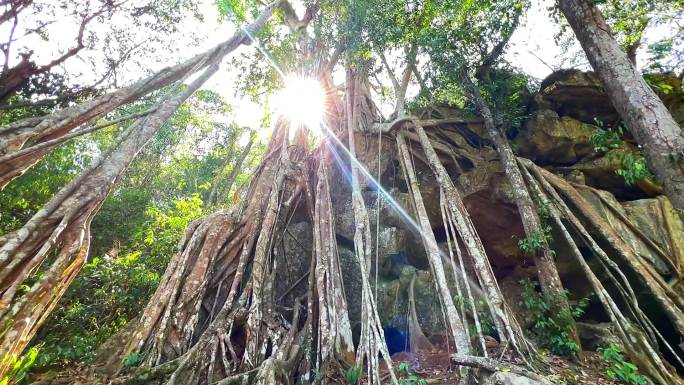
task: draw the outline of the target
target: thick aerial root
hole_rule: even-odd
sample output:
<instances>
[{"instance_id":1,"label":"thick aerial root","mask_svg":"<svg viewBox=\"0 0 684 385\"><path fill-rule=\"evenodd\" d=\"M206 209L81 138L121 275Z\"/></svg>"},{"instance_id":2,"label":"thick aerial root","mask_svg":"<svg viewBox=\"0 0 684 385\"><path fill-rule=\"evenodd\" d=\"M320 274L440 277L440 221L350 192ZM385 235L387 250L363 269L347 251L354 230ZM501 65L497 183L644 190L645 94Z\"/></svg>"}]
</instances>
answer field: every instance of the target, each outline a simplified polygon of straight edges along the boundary
<instances>
[{"instance_id":1,"label":"thick aerial root","mask_svg":"<svg viewBox=\"0 0 684 385\"><path fill-rule=\"evenodd\" d=\"M429 340L424 334L418 320L415 303L415 293L414 289L416 277L415 273L411 280L409 288L409 296L408 300L409 306L409 311L408 326L411 350L415 352L431 352L435 350L435 348Z\"/></svg>"},{"instance_id":2,"label":"thick aerial root","mask_svg":"<svg viewBox=\"0 0 684 385\"><path fill-rule=\"evenodd\" d=\"M354 138L354 132L361 127L366 127L371 123L367 121L367 111L363 84L348 65L347 74L346 113L350 160L352 193L352 203L355 221L354 244L356 257L361 274L362 288L361 312L362 316L360 339L356 357L356 368L363 368L365 360L368 385L381 384L378 356L379 352L388 366L392 384L399 384L393 370L390 356L384 338L383 331L369 279L372 250L372 241L369 217L361 192L359 184L359 171L356 162L356 152Z\"/></svg>"},{"instance_id":3,"label":"thick aerial root","mask_svg":"<svg viewBox=\"0 0 684 385\"><path fill-rule=\"evenodd\" d=\"M310 174L300 168L309 164L298 157L308 145L304 142L288 143L288 125L279 122L267 153L252 182L243 203L230 212L220 211L200 221L193 222L180 244L180 250L170 262L158 288L115 365L109 368L110 375L127 375L121 372L123 358L132 353L143 356L143 365L159 375L166 384L180 385L224 383L264 383L276 378L292 377L279 370L273 371L275 360L288 362L301 351L300 344L308 339L310 319L308 314L303 328L300 317L301 299L296 302L290 322L275 311L273 285L279 257L273 253L304 190L302 175ZM166 367L169 362L174 362L173 371L154 369ZM295 363L288 367L294 369Z\"/></svg>"},{"instance_id":4,"label":"thick aerial root","mask_svg":"<svg viewBox=\"0 0 684 385\"><path fill-rule=\"evenodd\" d=\"M90 222L137 154L181 104L210 77L217 71L219 65L217 61L208 68L182 92L162 102L154 112L142 118L125 130L112 148L60 191L20 229L0 238L0 324L5 326L0 339L0 357L20 354L85 263L90 240ZM48 267L45 276L36 282L26 294L17 294L17 290L55 250L58 258ZM6 372L7 364L0 364L0 377Z\"/></svg>"},{"instance_id":5,"label":"thick aerial root","mask_svg":"<svg viewBox=\"0 0 684 385\"><path fill-rule=\"evenodd\" d=\"M571 202L581 216L585 218L591 226L601 233L610 246L615 251L614 255L619 259L620 263L633 271L643 285L650 290L681 337L684 337L684 301L655 270L650 264L637 255L634 251L620 236L586 201L570 184L561 178L541 168L528 166L529 170L541 181L545 181L556 189ZM529 165L529 161L524 161Z\"/></svg>"},{"instance_id":6,"label":"thick aerial root","mask_svg":"<svg viewBox=\"0 0 684 385\"><path fill-rule=\"evenodd\" d=\"M474 368L482 369L493 372L510 372L525 377L527 377L544 385L552 385L553 383L542 376L534 372L519 366L498 361L490 358L473 356L458 354L451 355L451 361L458 365L467 366Z\"/></svg>"},{"instance_id":7,"label":"thick aerial root","mask_svg":"<svg viewBox=\"0 0 684 385\"><path fill-rule=\"evenodd\" d=\"M525 337L513 313L506 304L497 282L481 241L467 211L458 191L439 158L430 139L420 123L413 121L413 126L426 156L427 161L439 184L443 219L446 223L447 243L453 272L460 270L464 276L462 280L466 288L466 293L473 305L470 283L470 279L466 276L459 240L464 247L474 267L477 278L487 296L487 302L491 316L495 323L501 342L510 346L517 351L524 361L534 357L534 350ZM474 306L471 308L477 329L479 322L477 312ZM460 269L456 268L453 258L453 248L459 259ZM481 345L484 345L484 340L481 336L481 330L477 331ZM485 356L487 350L482 346Z\"/></svg>"},{"instance_id":8,"label":"thick aerial root","mask_svg":"<svg viewBox=\"0 0 684 385\"><path fill-rule=\"evenodd\" d=\"M321 366L336 358L347 360L353 355L354 348L343 283L335 234L334 223L327 170L327 160L324 156L318 167L313 226L314 235L313 239L314 245L316 293L318 297L318 356L315 364L322 373L327 371Z\"/></svg>"},{"instance_id":9,"label":"thick aerial root","mask_svg":"<svg viewBox=\"0 0 684 385\"><path fill-rule=\"evenodd\" d=\"M448 285L440 251L435 238L420 192L412 161L402 132L397 132L397 143L403 170L406 177L414 206L421 230L421 236L427 253L432 271L435 277L435 281L442 305L446 314L449 328L457 350L461 354L468 354L470 351L470 340L466 329L461 318L458 314Z\"/></svg>"},{"instance_id":10,"label":"thick aerial root","mask_svg":"<svg viewBox=\"0 0 684 385\"><path fill-rule=\"evenodd\" d=\"M619 338L631 359L658 384L682 383L681 379L661 357L658 353L658 346L654 334L677 356L673 349L650 322L638 305L637 300L629 283L614 263L592 238L549 181L550 174L527 160L519 159L530 185L539 196L551 202L550 209L550 214L570 248L573 256L585 273L606 312L617 329ZM564 220L569 221L579 235L601 262L610 278L611 282L615 285L627 305L627 309L622 309L615 302L584 258L577 245L566 226ZM630 312L640 327L635 326L633 322L626 317L623 310ZM556 186L566 186L556 182ZM620 276L619 281L614 275Z\"/></svg>"},{"instance_id":11,"label":"thick aerial root","mask_svg":"<svg viewBox=\"0 0 684 385\"><path fill-rule=\"evenodd\" d=\"M180 82L189 75L215 64L246 41L263 26L270 17L273 8L278 2L268 6L254 22L236 33L233 37L209 50L175 66L164 69L131 85L93 99L87 102L66 108L45 116L22 119L0 128L0 179L0 190L13 179L22 174L52 149L63 141L58 139L74 133L73 130L86 123L102 117L119 107L139 99L166 86ZM22 156L16 157L8 156L23 150L28 150Z\"/></svg>"}]
</instances>

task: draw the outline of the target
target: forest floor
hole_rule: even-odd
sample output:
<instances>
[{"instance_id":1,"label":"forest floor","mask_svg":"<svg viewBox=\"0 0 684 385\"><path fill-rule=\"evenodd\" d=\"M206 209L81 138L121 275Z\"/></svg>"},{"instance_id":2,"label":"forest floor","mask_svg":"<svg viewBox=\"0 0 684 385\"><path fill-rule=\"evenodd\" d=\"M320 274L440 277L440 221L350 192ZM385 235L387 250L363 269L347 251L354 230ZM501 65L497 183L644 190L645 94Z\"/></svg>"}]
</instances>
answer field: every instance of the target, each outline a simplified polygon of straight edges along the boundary
<instances>
[{"instance_id":1,"label":"forest floor","mask_svg":"<svg viewBox=\"0 0 684 385\"><path fill-rule=\"evenodd\" d=\"M448 385L457 384L459 376L455 365L450 362L449 358L450 354L444 350L437 351L421 354L416 354L404 352L396 353L392 357L396 371L402 384L418 385L420 379L431 385ZM566 385L616 385L620 383L606 376L607 363L595 352L586 351L582 362L574 361L570 359L549 354L544 354L543 357L549 367L548 379L554 383ZM383 377L389 384L389 374L385 368ZM406 367L410 367L410 372L405 371ZM518 362L510 362L519 366ZM501 359L506 360L505 356Z\"/></svg>"}]
</instances>

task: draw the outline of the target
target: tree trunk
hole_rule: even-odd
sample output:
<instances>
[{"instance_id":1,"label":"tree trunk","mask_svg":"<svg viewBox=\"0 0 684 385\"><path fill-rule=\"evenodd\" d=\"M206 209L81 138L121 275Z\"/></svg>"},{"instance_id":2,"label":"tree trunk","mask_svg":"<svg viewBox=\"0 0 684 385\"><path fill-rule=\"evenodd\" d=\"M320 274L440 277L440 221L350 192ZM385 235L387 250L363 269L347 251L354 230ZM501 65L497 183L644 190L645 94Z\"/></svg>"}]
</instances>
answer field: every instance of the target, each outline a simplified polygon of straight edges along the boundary
<instances>
[{"instance_id":1,"label":"tree trunk","mask_svg":"<svg viewBox=\"0 0 684 385\"><path fill-rule=\"evenodd\" d=\"M4 158L23 149L67 135L70 131L85 123L104 116L119 107L136 100L150 93L180 81L215 62L216 58L223 57L241 45L250 41L249 34L253 34L263 26L270 17L274 5L270 5L252 24L237 32L234 36L213 48L182 63L162 70L131 85L93 99L87 102L60 110L45 116L22 119L0 128L0 155ZM0 162L0 189L7 185L11 180L21 175L59 143L48 146L42 146L33 151Z\"/></svg>"},{"instance_id":2,"label":"tree trunk","mask_svg":"<svg viewBox=\"0 0 684 385\"><path fill-rule=\"evenodd\" d=\"M635 139L641 146L650 168L662 184L667 195L677 210L684 210L684 137L681 129L663 103L645 81L642 76L613 37L607 24L593 0L559 0L559 6L568 21L584 50L589 61L601 80L609 98Z\"/></svg>"},{"instance_id":3,"label":"tree trunk","mask_svg":"<svg viewBox=\"0 0 684 385\"><path fill-rule=\"evenodd\" d=\"M567 186L560 184L555 184L550 181L559 178L538 167L528 160L520 159L520 163L531 186L537 193L550 198L549 212L571 250L571 254L581 267L610 319L617 329L617 335L630 358L657 383L664 385L669 383L681 384L681 379L657 352L660 346L655 338L648 338L654 329L663 344L676 356L671 344L658 332L639 307L635 295L620 268L610 260L608 256L591 237L570 208L566 205L556 189L567 195ZM611 272L607 270L607 275L618 290L630 291L628 295L624 295L622 299L627 306L623 308L617 305L606 289L603 283L592 270L563 221L569 222L603 265L611 264L621 277L622 282L618 281ZM640 328L624 316L631 312L634 316L635 320L640 324ZM630 308L633 302L634 307Z\"/></svg>"},{"instance_id":4,"label":"tree trunk","mask_svg":"<svg viewBox=\"0 0 684 385\"><path fill-rule=\"evenodd\" d=\"M319 323L317 336L320 347L317 358L320 362L317 366L323 374L328 373L327 367L332 361L341 360L350 366L354 361L354 348L343 283L336 238L329 183L327 170L328 166L327 151L325 151L318 167L315 197L314 220L313 224L316 291L318 295Z\"/></svg>"},{"instance_id":5,"label":"tree trunk","mask_svg":"<svg viewBox=\"0 0 684 385\"><path fill-rule=\"evenodd\" d=\"M137 154L181 104L209 79L216 72L223 57L243 41L240 33L230 40L235 42L231 49L223 48L202 64L209 67L179 94L166 99L151 113L135 122L120 135L119 140L103 157L94 161L92 165L63 188L37 213L20 229L0 238L0 321L6 328L0 339L0 356L20 354L85 263L89 246L90 222ZM18 294L18 289L56 249L57 257L44 274L25 294ZM9 369L7 361L0 364L0 378ZM265 14L271 15L269 7L257 21L263 25ZM179 76L185 78L192 74L193 66Z\"/></svg>"},{"instance_id":6,"label":"tree trunk","mask_svg":"<svg viewBox=\"0 0 684 385\"><path fill-rule=\"evenodd\" d=\"M384 337L381 323L369 279L372 253L372 241L370 223L366 206L361 193L359 182L359 167L357 161L354 135L356 131L365 129L369 123L365 120L368 109L366 94L361 82L348 64L346 71L347 86L345 115L348 138L348 153L350 161L352 194L352 204L355 222L354 242L355 254L362 277L362 320L359 344L357 348L356 359L356 367L363 368L364 358L366 362L368 385L381 385L378 355L382 356L388 367L393 385L398 383Z\"/></svg>"},{"instance_id":7,"label":"tree trunk","mask_svg":"<svg viewBox=\"0 0 684 385\"><path fill-rule=\"evenodd\" d=\"M586 218L593 228L600 232L610 246L617 252L612 255L619 260L621 265L627 266L632 270L639 281L651 291L659 304L681 338L684 337L684 300L676 292L650 264L646 262L622 239L617 231L607 223L575 189L565 180L541 168L532 169L557 189L576 207L577 211L582 217Z\"/></svg>"},{"instance_id":8,"label":"tree trunk","mask_svg":"<svg viewBox=\"0 0 684 385\"><path fill-rule=\"evenodd\" d=\"M489 106L482 95L477 85L464 75L473 96L476 107L483 119L485 127L496 148L507 179L511 186L511 190L521 218L525 233L527 237L537 237L542 239L544 246L539 250L533 251L532 255L537 271L537 276L543 292L553 300L557 309L569 308L566 294L557 269L549 248L545 233L533 201L517 163L516 157L511 148L509 142L494 122L494 118ZM581 346L575 325L574 320L569 320L571 327L570 333L581 351Z\"/></svg>"},{"instance_id":9,"label":"tree trunk","mask_svg":"<svg viewBox=\"0 0 684 385\"><path fill-rule=\"evenodd\" d=\"M214 186L211 191L209 199L209 203L212 205L218 205L224 202L228 197L237 177L241 172L243 164L250 152L255 138L251 138L247 144L234 162L231 171L224 179L220 177L224 167L219 172L219 176L215 179Z\"/></svg>"},{"instance_id":10,"label":"tree trunk","mask_svg":"<svg viewBox=\"0 0 684 385\"><path fill-rule=\"evenodd\" d=\"M121 367L123 359L129 354L136 353L144 355L143 366L153 370L173 362L177 363L167 384L205 384L220 379L228 383L235 373L239 377L260 369L268 345L272 347L272 354L280 360L291 358L300 342L294 339L299 328L299 303L294 303L295 315L289 332L280 326L274 308L272 287L277 261L272 250L278 243L285 226L283 218L289 218L303 190L301 180L295 180L301 160L294 155L307 144L289 146L287 125L279 122L262 164L256 171L245 200L238 206L229 211L221 211L191 225L177 253L170 262L157 290L149 302L136 328L130 335L124 349L113 356L107 366L113 375Z\"/></svg>"},{"instance_id":11,"label":"tree trunk","mask_svg":"<svg viewBox=\"0 0 684 385\"><path fill-rule=\"evenodd\" d=\"M103 157L67 185L20 229L0 238L0 322L8 328L0 340L0 356L11 354L19 355L86 262L90 238L90 222L137 154L181 104L218 69L218 63L214 63L182 93L162 103L154 113L137 121L121 134L119 143ZM17 290L54 250L58 251L57 259L48 267L46 273L24 294L19 294ZM0 368L0 377L8 370L4 363Z\"/></svg>"},{"instance_id":12,"label":"tree trunk","mask_svg":"<svg viewBox=\"0 0 684 385\"><path fill-rule=\"evenodd\" d=\"M0 103L5 104L11 96L12 96L26 84L31 75L33 75L36 69L36 65L30 60L28 56L24 56L18 64L0 73Z\"/></svg>"}]
</instances>

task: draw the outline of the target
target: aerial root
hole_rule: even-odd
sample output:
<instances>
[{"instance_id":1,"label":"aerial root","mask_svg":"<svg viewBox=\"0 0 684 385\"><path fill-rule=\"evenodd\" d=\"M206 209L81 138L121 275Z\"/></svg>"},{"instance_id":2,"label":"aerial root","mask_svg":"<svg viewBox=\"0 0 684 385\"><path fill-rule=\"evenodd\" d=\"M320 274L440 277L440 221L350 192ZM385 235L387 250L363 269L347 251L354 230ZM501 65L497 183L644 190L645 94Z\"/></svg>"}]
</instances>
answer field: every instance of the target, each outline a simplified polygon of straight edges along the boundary
<instances>
[{"instance_id":1,"label":"aerial root","mask_svg":"<svg viewBox=\"0 0 684 385\"><path fill-rule=\"evenodd\" d=\"M596 242L573 212L565 203L557 190L564 194L575 196L576 192L567 184L560 181L558 177L538 167L528 160L519 159L525 177L535 193L550 203L550 215L572 251L572 255L584 272L608 315L618 331L618 336L622 342L627 353L654 382L660 384L677 383L681 382L658 352L658 346L651 335L656 334L667 348L673 351L666 340L659 333L640 308L629 282L614 262ZM627 305L626 309L621 309L584 258L574 238L569 232L572 228L582 241L592 250ZM578 198L574 203L582 204L580 210L591 217L595 216L586 202ZM621 252L627 254L628 250L622 248ZM566 227L566 220L571 227ZM620 276L620 281L615 275Z\"/></svg>"},{"instance_id":2,"label":"aerial root","mask_svg":"<svg viewBox=\"0 0 684 385\"><path fill-rule=\"evenodd\" d=\"M544 385L552 385L553 383L542 376L532 371L516 365L506 363L490 358L459 354L452 354L451 360L458 365L487 370L491 372L510 372L520 376L527 377Z\"/></svg>"}]
</instances>

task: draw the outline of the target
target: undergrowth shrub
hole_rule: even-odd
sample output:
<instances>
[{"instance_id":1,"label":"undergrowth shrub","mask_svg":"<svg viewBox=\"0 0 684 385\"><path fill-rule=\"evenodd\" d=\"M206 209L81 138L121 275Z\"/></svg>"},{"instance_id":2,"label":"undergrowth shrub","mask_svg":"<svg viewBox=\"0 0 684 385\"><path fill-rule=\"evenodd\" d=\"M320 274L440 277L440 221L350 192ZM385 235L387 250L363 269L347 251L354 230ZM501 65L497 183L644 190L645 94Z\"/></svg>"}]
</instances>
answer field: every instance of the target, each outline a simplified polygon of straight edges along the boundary
<instances>
[{"instance_id":1,"label":"undergrowth shrub","mask_svg":"<svg viewBox=\"0 0 684 385\"><path fill-rule=\"evenodd\" d=\"M574 355L579 351L579 347L572 337L572 326L574 319L578 318L583 314L588 302L587 298L580 300L578 304L574 306L559 306L562 299L542 293L537 290L537 284L528 279L519 281L523 287L521 303L532 317L533 321L532 331L543 345L549 349L554 354L563 356ZM563 296L568 296L566 292Z\"/></svg>"},{"instance_id":2,"label":"undergrowth shrub","mask_svg":"<svg viewBox=\"0 0 684 385\"><path fill-rule=\"evenodd\" d=\"M608 363L608 368L606 369L606 373L609 378L631 385L647 385L651 383L648 377L640 374L637 366L625 359L620 348L616 344L611 344L607 347L598 349L602 359Z\"/></svg>"},{"instance_id":3,"label":"undergrowth shrub","mask_svg":"<svg viewBox=\"0 0 684 385\"><path fill-rule=\"evenodd\" d=\"M604 128L602 122L596 120L597 127L593 132L589 140L595 151L602 154L609 153L609 156L615 157L621 166L615 172L623 178L627 186L631 186L643 179L654 179L654 175L650 171L642 154L637 151L630 150L626 143L622 138L624 134L624 129L621 125L615 128ZM610 152L610 150L623 149L628 151Z\"/></svg>"},{"instance_id":4,"label":"undergrowth shrub","mask_svg":"<svg viewBox=\"0 0 684 385\"><path fill-rule=\"evenodd\" d=\"M0 385L17 385L26 383L28 373L34 364L39 354L39 349L36 347L32 347L23 355L19 357L10 354L3 357L2 362L3 365L8 365L10 369L6 375L0 379Z\"/></svg>"}]
</instances>

